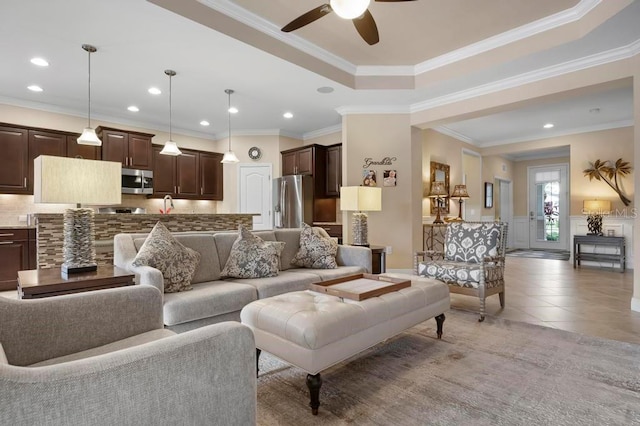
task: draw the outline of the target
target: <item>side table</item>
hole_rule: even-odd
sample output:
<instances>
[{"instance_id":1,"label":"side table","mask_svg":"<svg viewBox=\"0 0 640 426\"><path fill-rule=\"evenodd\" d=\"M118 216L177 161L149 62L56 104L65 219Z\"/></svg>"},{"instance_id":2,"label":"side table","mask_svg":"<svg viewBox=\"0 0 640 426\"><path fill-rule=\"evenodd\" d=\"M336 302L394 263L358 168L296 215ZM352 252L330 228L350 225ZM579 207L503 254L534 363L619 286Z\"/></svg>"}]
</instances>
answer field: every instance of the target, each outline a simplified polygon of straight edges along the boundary
<instances>
[{"instance_id":1,"label":"side table","mask_svg":"<svg viewBox=\"0 0 640 426\"><path fill-rule=\"evenodd\" d=\"M99 266L97 271L87 272L72 274L63 277L60 268L41 269L35 270L18 271L18 297L22 299L32 299L103 289L127 286L134 284L134 274L114 266Z\"/></svg>"},{"instance_id":2,"label":"side table","mask_svg":"<svg viewBox=\"0 0 640 426\"><path fill-rule=\"evenodd\" d=\"M589 235L574 235L574 252L573 267L579 266L582 261L611 262L613 267L614 263L619 263L619 271L624 273L626 258L625 241L624 237ZM595 246L606 246L615 248L615 253L604 253L595 251ZM582 250L582 245L594 246L593 252L586 252Z\"/></svg>"},{"instance_id":3,"label":"side table","mask_svg":"<svg viewBox=\"0 0 640 426\"><path fill-rule=\"evenodd\" d=\"M385 246L380 246L373 245L369 246L372 252L372 274L380 274L386 272L386 255Z\"/></svg>"}]
</instances>

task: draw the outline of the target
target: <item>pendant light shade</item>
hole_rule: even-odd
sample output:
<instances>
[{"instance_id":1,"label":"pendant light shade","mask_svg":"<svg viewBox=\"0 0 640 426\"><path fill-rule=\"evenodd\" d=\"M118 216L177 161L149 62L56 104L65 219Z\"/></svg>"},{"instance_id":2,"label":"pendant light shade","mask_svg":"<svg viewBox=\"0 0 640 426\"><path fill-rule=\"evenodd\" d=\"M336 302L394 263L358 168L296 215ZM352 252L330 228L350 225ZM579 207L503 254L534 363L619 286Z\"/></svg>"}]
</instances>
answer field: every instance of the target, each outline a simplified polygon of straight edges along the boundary
<instances>
[{"instance_id":1,"label":"pendant light shade","mask_svg":"<svg viewBox=\"0 0 640 426\"><path fill-rule=\"evenodd\" d=\"M229 149L224 155L220 163L237 163L240 161L235 154L231 149L231 95L235 91L231 89L226 89L225 92L228 96L228 137Z\"/></svg>"},{"instance_id":2,"label":"pendant light shade","mask_svg":"<svg viewBox=\"0 0 640 426\"><path fill-rule=\"evenodd\" d=\"M97 136L95 130L91 126L91 53L98 51L94 46L86 44L82 44L82 49L88 53L88 125L83 131L81 135L77 140L78 144L84 145L101 146L102 144L101 140Z\"/></svg>"},{"instance_id":3,"label":"pendant light shade","mask_svg":"<svg viewBox=\"0 0 640 426\"><path fill-rule=\"evenodd\" d=\"M165 70L164 72L169 78L169 115L170 135L169 140L165 143L163 148L159 153L165 155L178 156L182 154L177 145L172 139L172 77L176 75L176 72L172 70Z\"/></svg>"}]
</instances>

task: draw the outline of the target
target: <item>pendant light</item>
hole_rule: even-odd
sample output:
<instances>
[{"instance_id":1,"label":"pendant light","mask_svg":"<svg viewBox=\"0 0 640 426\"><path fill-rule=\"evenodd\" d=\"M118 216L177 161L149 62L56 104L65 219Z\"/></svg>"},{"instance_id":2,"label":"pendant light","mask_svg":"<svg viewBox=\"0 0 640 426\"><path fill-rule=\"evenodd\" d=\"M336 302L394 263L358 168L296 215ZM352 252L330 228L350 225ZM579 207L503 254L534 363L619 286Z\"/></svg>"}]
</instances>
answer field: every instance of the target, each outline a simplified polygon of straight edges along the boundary
<instances>
[{"instance_id":1,"label":"pendant light","mask_svg":"<svg viewBox=\"0 0 640 426\"><path fill-rule=\"evenodd\" d=\"M101 146L102 144L101 140L97 136L95 130L91 126L91 53L98 51L94 46L87 44L83 44L82 49L88 52L88 125L83 131L81 135L77 140L78 144L84 145Z\"/></svg>"},{"instance_id":2,"label":"pendant light","mask_svg":"<svg viewBox=\"0 0 640 426\"><path fill-rule=\"evenodd\" d=\"M225 92L228 96L228 139L229 147L228 151L224 153L223 160L222 158L221 163L237 163L240 161L235 154L231 149L231 95L235 92L231 89L226 89Z\"/></svg>"},{"instance_id":3,"label":"pendant light","mask_svg":"<svg viewBox=\"0 0 640 426\"><path fill-rule=\"evenodd\" d=\"M164 72L169 78L169 112L170 118L169 122L170 128L170 135L169 140L165 143L163 148L159 153L165 155L178 156L182 154L177 145L172 139L172 77L176 75L176 72L172 70L165 70Z\"/></svg>"}]
</instances>

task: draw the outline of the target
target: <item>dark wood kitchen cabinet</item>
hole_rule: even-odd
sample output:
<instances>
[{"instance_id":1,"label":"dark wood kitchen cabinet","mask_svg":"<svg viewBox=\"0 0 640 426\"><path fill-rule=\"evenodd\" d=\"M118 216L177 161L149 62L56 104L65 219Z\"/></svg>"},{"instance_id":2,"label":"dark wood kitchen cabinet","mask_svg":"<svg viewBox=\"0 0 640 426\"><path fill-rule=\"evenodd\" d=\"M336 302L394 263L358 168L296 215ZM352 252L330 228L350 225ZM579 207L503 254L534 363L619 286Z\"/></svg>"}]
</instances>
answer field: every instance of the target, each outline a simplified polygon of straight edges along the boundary
<instances>
[{"instance_id":1,"label":"dark wood kitchen cabinet","mask_svg":"<svg viewBox=\"0 0 640 426\"><path fill-rule=\"evenodd\" d=\"M0 193L27 194L28 192L28 129L5 126L0 126L0 149L3 153L0 157Z\"/></svg>"},{"instance_id":2,"label":"dark wood kitchen cabinet","mask_svg":"<svg viewBox=\"0 0 640 426\"><path fill-rule=\"evenodd\" d=\"M13 290L17 290L17 285L18 271L32 269L36 269L36 250L35 229L0 228L0 291Z\"/></svg>"},{"instance_id":3,"label":"dark wood kitchen cabinet","mask_svg":"<svg viewBox=\"0 0 640 426\"><path fill-rule=\"evenodd\" d=\"M293 175L297 174L302 175L313 175L314 171L315 153L316 147L312 146L292 150L282 151L282 175Z\"/></svg>"},{"instance_id":4,"label":"dark wood kitchen cabinet","mask_svg":"<svg viewBox=\"0 0 640 426\"><path fill-rule=\"evenodd\" d=\"M182 155L176 157L159 154L163 147L159 145L153 145L154 197L162 197L166 195L170 195L175 198L218 200L223 200L223 178L221 161L223 154L195 150L181 149Z\"/></svg>"},{"instance_id":5,"label":"dark wood kitchen cabinet","mask_svg":"<svg viewBox=\"0 0 640 426\"><path fill-rule=\"evenodd\" d=\"M34 159L41 155L66 157L67 145L67 135L63 133L56 133L37 130L29 130L28 151L28 189L29 193L33 193L34 170Z\"/></svg>"},{"instance_id":6,"label":"dark wood kitchen cabinet","mask_svg":"<svg viewBox=\"0 0 640 426\"><path fill-rule=\"evenodd\" d=\"M72 135L67 135L66 139L67 141L66 152L66 156L72 158L78 158L92 160L101 160L101 147L88 145L82 145L77 143L77 138L81 135L77 134Z\"/></svg>"},{"instance_id":7,"label":"dark wood kitchen cabinet","mask_svg":"<svg viewBox=\"0 0 640 426\"><path fill-rule=\"evenodd\" d=\"M221 161L224 155L219 153L199 152L199 159L200 183L200 198L222 201L223 199L223 165Z\"/></svg>"},{"instance_id":8,"label":"dark wood kitchen cabinet","mask_svg":"<svg viewBox=\"0 0 640 426\"><path fill-rule=\"evenodd\" d=\"M328 146L326 152L326 190L325 195L328 197L340 197L340 187L342 184L342 144L335 145Z\"/></svg>"},{"instance_id":9,"label":"dark wood kitchen cabinet","mask_svg":"<svg viewBox=\"0 0 640 426\"><path fill-rule=\"evenodd\" d=\"M150 170L153 168L153 162L152 139L154 135L142 133L124 131L117 129L102 127L101 126L96 129L98 136L102 141L102 160L109 161L120 162L124 168Z\"/></svg>"}]
</instances>

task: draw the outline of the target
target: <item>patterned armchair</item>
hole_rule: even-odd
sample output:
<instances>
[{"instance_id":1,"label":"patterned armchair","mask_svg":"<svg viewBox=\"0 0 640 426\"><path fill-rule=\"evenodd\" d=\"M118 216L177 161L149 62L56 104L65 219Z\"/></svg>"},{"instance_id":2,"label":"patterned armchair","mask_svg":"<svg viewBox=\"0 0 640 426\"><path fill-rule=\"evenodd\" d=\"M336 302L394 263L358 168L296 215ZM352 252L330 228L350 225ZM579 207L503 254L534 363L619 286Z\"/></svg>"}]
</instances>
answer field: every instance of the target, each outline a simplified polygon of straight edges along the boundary
<instances>
[{"instance_id":1,"label":"patterned armchair","mask_svg":"<svg viewBox=\"0 0 640 426\"><path fill-rule=\"evenodd\" d=\"M444 253L433 251L416 252L414 259L414 269L416 274L440 280L448 284L450 292L477 296L480 300L480 316L479 321L483 321L485 316L485 297L498 293L501 306L504 307L505 301L504 271L505 265L505 253L507 237L507 224L496 222L458 222L447 225L444 247Z\"/></svg>"}]
</instances>

